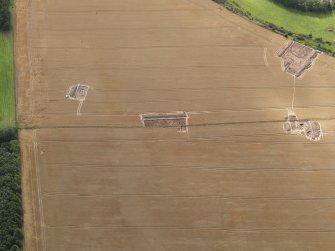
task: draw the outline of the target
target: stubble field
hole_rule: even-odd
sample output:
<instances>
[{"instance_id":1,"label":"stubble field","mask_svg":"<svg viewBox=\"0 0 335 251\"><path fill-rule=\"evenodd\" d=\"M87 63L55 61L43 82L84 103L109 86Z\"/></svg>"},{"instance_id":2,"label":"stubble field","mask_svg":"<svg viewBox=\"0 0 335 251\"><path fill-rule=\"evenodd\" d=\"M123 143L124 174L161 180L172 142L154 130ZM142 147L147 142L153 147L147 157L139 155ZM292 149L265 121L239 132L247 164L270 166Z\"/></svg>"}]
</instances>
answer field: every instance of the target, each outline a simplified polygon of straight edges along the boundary
<instances>
[{"instance_id":1,"label":"stubble field","mask_svg":"<svg viewBox=\"0 0 335 251\"><path fill-rule=\"evenodd\" d=\"M17 0L16 60L18 69L18 110L21 140L26 251L97 250L139 251L156 250L307 250L333 250L335 244L334 149L334 100L335 88L332 72L335 62L333 58L321 55L312 69L296 82L295 111L301 119L316 119L322 124L324 139L320 142L308 142L305 137L285 134L282 127L287 110L291 106L293 78L281 70L281 61L274 56L285 42L284 38L249 23L208 0L151 0L89 1L29 1ZM138 114L149 112L166 113L185 110L189 117L188 133L178 133L176 128L143 128ZM77 101L66 99L68 87L79 83L89 85L88 94L79 112Z\"/></svg>"}]
</instances>

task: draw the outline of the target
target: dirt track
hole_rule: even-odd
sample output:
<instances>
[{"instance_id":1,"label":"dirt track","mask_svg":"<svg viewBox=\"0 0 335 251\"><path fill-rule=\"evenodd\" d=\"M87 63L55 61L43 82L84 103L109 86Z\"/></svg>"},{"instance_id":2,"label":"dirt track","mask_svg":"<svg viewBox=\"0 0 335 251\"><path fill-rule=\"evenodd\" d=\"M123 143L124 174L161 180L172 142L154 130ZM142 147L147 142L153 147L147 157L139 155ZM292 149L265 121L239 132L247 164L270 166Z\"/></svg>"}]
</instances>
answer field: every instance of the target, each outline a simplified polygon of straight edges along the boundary
<instances>
[{"instance_id":1,"label":"dirt track","mask_svg":"<svg viewBox=\"0 0 335 251\"><path fill-rule=\"evenodd\" d=\"M282 124L292 98L292 78L281 71L281 61L274 56L286 39L247 22L208 0L83 0L79 1L17 0L16 62L18 71L18 114L21 128L22 165L25 220L26 251L101 250L136 251L273 250L335 250L335 186L334 103L335 89L333 73L335 60L322 54L315 65L296 85L295 110L299 118L318 120L322 125L325 136L321 142L313 143L302 137L284 134ZM143 128L138 114L147 112L166 113L175 111L188 111L190 127L187 134L177 133L175 128ZM64 98L68 88L78 83L90 85L90 89L81 109L81 116L77 115L78 102Z\"/></svg>"}]
</instances>

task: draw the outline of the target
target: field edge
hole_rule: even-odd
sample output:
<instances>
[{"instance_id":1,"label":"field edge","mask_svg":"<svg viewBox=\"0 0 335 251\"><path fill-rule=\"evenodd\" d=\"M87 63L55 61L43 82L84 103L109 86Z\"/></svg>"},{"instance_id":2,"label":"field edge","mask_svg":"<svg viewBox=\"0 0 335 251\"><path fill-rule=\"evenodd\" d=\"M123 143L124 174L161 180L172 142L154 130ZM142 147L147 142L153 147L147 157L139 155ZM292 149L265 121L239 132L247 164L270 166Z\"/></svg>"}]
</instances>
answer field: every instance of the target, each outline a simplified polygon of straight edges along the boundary
<instances>
[{"instance_id":1,"label":"field edge","mask_svg":"<svg viewBox=\"0 0 335 251\"><path fill-rule=\"evenodd\" d=\"M305 45L321 51L330 56L335 57L335 49L330 46L334 44L329 41L318 40L321 38L313 38L306 34L298 34L288 30L282 27L276 26L278 25L263 20L256 17L252 16L250 12L242 8L237 4L233 1L229 0L211 0L215 3L224 7L229 11L243 18L248 21L282 36L288 39L293 39L291 40L296 41ZM331 43L331 45L329 44L327 43Z\"/></svg>"}]
</instances>

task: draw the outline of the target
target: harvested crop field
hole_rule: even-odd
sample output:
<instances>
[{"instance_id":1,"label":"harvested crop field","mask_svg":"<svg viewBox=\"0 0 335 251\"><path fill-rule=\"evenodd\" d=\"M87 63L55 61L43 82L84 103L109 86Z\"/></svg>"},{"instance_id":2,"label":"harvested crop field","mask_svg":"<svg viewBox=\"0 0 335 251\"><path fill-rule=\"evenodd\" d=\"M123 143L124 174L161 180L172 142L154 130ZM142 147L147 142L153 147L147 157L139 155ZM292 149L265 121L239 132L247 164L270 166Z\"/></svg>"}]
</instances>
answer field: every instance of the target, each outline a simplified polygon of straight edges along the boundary
<instances>
[{"instance_id":1,"label":"harvested crop field","mask_svg":"<svg viewBox=\"0 0 335 251\"><path fill-rule=\"evenodd\" d=\"M333 72L335 59L321 54L309 70L295 82L294 110L300 120L320 122L324 137L315 143L302 136L284 133L283 126L288 107L293 106L292 95L293 77L282 71L278 50L286 43L285 39L236 16L209 0L127 0L35 1L17 0L16 56L18 87L18 110L22 158L23 200L25 212L25 247L27 251L101 251L110 250L125 251L172 250L193 251L216 250L334 250L335 244L335 154L335 117ZM185 112L181 122L161 122L145 127L140 117L152 119L153 114L161 120L180 111ZM71 92L71 87L84 86L82 93ZM187 133L180 133L172 126L187 127Z\"/></svg>"}]
</instances>

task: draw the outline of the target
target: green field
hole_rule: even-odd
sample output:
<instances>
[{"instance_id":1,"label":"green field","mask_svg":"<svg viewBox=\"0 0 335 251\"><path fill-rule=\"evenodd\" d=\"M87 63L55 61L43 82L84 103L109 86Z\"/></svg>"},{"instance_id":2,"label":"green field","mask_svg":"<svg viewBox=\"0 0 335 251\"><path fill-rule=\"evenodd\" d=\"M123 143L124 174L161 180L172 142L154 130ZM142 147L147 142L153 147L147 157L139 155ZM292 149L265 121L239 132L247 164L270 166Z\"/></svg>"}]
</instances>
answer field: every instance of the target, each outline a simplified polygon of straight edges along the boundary
<instances>
[{"instance_id":1,"label":"green field","mask_svg":"<svg viewBox=\"0 0 335 251\"><path fill-rule=\"evenodd\" d=\"M12 33L5 34L0 32L0 128L16 127L16 111L15 88L15 76L14 53L14 39Z\"/></svg>"},{"instance_id":2,"label":"green field","mask_svg":"<svg viewBox=\"0 0 335 251\"><path fill-rule=\"evenodd\" d=\"M314 47L318 47L326 52L328 49L330 54L335 53L335 32L328 32L328 28L335 28L335 13L321 14L306 12L304 12L286 8L269 0L217 0L215 1L225 5L230 9L232 9L239 14L247 17L253 21L266 27L271 29L271 24L274 24L279 29L283 29L287 32L279 32L288 37L298 40ZM279 31L276 28L272 30Z\"/></svg>"}]
</instances>

